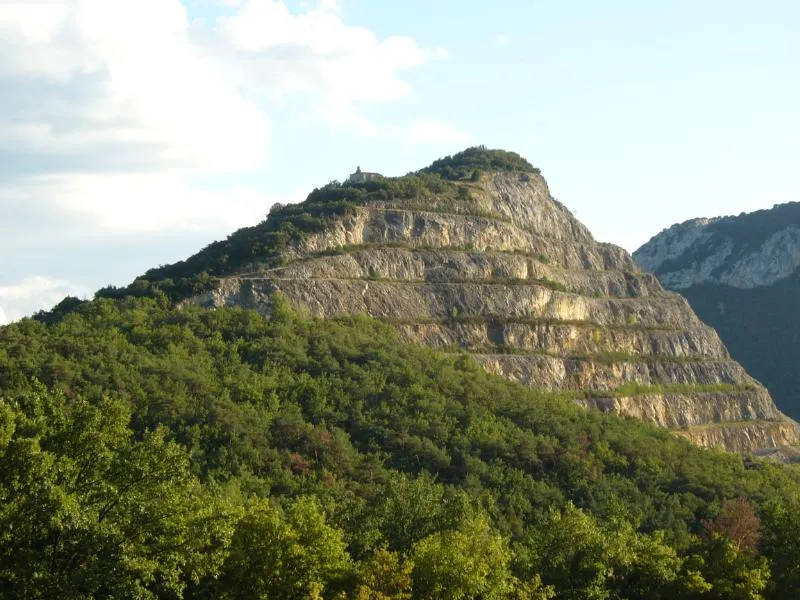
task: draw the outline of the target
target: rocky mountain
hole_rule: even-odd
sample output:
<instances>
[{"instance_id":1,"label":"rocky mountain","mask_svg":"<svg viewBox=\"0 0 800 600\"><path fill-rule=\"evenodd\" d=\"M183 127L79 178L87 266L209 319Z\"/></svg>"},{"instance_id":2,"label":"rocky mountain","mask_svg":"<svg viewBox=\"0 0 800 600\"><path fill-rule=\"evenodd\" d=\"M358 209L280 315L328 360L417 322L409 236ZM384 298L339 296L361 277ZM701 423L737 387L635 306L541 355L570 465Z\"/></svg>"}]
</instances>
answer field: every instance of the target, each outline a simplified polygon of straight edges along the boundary
<instances>
[{"instance_id":1,"label":"rocky mountain","mask_svg":"<svg viewBox=\"0 0 800 600\"><path fill-rule=\"evenodd\" d=\"M700 445L747 451L791 446L797 442L797 426L778 411L766 390L731 358L714 330L703 323L679 294L665 291L653 275L641 272L624 249L595 241L589 231L553 196L540 172L515 154L477 148L436 162L429 168L401 178L379 178L361 183L336 183L314 190L303 204L276 208L263 224L240 231L182 263L154 270L131 286L133 290L153 287L187 297L187 303L208 307L243 306L269 315L277 295L287 299L294 308L314 318L365 314L392 323L405 339L451 353L468 353L488 371L536 388L561 392L583 406L650 421L673 430Z\"/></svg>"},{"instance_id":2,"label":"rocky mountain","mask_svg":"<svg viewBox=\"0 0 800 600\"><path fill-rule=\"evenodd\" d=\"M800 417L800 343L800 320L794 306L800 296L800 203L788 203L752 213L713 219L697 219L675 225L661 232L634 253L634 258L645 270L655 273L665 287L680 291L700 317L716 329L733 355L754 376L768 387L781 408L795 418Z\"/></svg>"}]
</instances>

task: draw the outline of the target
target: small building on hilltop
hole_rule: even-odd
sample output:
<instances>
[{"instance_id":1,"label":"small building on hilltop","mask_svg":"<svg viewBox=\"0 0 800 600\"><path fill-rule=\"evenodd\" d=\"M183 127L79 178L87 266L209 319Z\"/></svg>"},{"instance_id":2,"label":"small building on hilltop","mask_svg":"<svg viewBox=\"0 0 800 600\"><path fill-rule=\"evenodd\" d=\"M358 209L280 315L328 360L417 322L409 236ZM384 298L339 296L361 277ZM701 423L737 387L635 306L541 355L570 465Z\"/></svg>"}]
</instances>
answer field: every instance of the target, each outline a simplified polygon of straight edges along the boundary
<instances>
[{"instance_id":1,"label":"small building on hilltop","mask_svg":"<svg viewBox=\"0 0 800 600\"><path fill-rule=\"evenodd\" d=\"M359 165L355 173L351 174L348 179L348 183L362 183L379 179L383 177L380 173L367 172L363 172Z\"/></svg>"}]
</instances>

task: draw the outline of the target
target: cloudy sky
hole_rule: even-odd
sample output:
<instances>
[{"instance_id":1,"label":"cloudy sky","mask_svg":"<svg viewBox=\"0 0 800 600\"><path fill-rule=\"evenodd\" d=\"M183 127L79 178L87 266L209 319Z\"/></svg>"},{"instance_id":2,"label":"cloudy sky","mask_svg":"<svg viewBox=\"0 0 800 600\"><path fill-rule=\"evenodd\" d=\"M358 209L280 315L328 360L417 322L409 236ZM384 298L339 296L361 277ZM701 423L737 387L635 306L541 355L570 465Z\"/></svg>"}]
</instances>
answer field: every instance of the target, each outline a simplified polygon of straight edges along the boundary
<instances>
[{"instance_id":1,"label":"cloudy sky","mask_svg":"<svg viewBox=\"0 0 800 600\"><path fill-rule=\"evenodd\" d=\"M346 177L357 165L389 175L402 174L476 143L518 151L542 169L554 193L600 238L633 250L663 228L687 218L740 213L800 198L800 3L790 0L604 0L91 0L0 0L0 323L49 306L67 294L89 297L99 286L125 284L150 267L178 260L241 226L261 221L272 203L300 200L315 186Z\"/></svg>"}]
</instances>

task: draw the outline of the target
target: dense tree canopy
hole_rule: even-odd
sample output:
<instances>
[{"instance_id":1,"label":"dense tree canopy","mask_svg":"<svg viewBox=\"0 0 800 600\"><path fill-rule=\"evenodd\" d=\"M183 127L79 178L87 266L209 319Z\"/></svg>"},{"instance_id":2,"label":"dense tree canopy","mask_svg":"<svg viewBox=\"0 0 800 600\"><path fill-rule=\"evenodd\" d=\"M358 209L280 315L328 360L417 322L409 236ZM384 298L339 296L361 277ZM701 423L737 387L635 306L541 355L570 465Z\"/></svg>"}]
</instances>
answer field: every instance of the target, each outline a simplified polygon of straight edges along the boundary
<instances>
[{"instance_id":1,"label":"dense tree canopy","mask_svg":"<svg viewBox=\"0 0 800 600\"><path fill-rule=\"evenodd\" d=\"M792 518L800 502L797 469L696 448L647 424L580 410L567 399L538 393L484 373L467 355L448 355L400 344L391 328L366 318L309 322L279 303L271 320L245 310L174 309L163 295L152 298L97 299L39 320L27 319L0 330L0 593L10 598L406 598L785 598L797 593L799 555Z\"/></svg>"}]
</instances>

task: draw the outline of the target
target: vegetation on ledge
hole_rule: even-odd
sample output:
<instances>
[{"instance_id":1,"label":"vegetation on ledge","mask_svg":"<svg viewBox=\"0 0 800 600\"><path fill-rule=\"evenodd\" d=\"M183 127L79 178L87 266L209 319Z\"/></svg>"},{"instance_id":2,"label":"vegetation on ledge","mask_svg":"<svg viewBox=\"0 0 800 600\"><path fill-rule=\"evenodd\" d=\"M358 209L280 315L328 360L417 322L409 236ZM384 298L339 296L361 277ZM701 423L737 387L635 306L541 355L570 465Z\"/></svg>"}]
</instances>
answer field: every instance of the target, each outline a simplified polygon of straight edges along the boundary
<instances>
[{"instance_id":1,"label":"vegetation on ledge","mask_svg":"<svg viewBox=\"0 0 800 600\"><path fill-rule=\"evenodd\" d=\"M472 354L497 355L532 356L547 357L566 361L573 360L598 364L611 365L622 363L672 363L676 364L697 363L716 363L729 362L728 360L701 356L678 356L665 354L645 353L638 354L618 351L574 352L561 353L538 348L533 348L499 343L477 346L470 346L466 347L461 345L444 346L440 349L449 353L457 353L466 351Z\"/></svg>"},{"instance_id":2,"label":"vegetation on ledge","mask_svg":"<svg viewBox=\"0 0 800 600\"><path fill-rule=\"evenodd\" d=\"M469 148L459 153L436 160L428 167L422 170L423 173L435 173L448 180L472 179L477 180L481 172L517 172L539 174L540 170L516 153L497 149L488 149L482 145Z\"/></svg>"}]
</instances>

